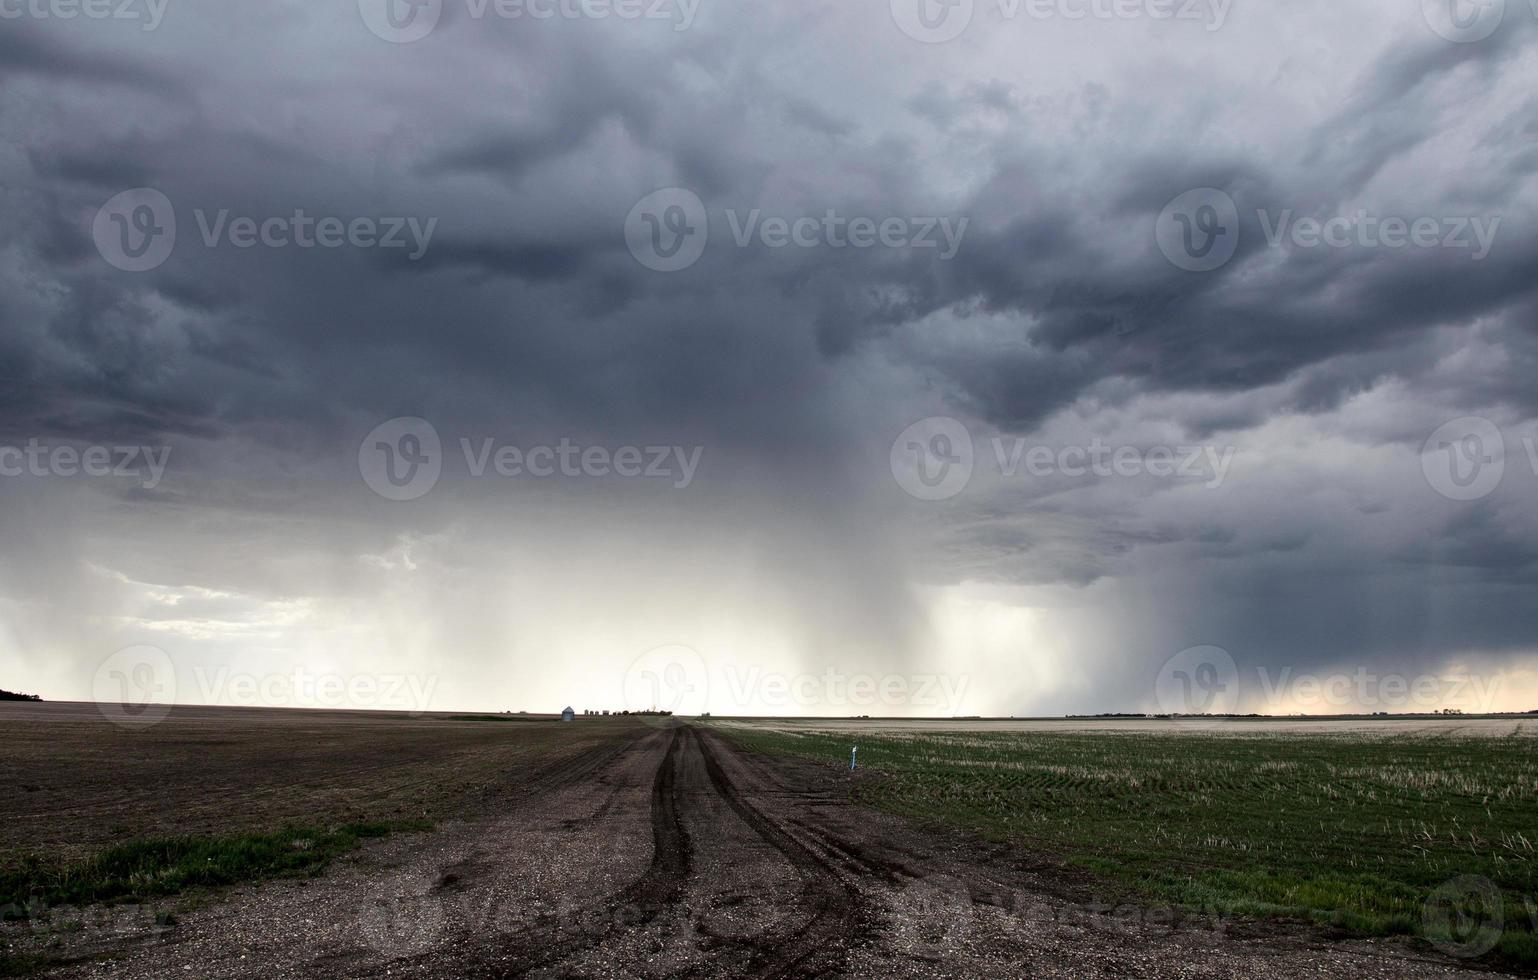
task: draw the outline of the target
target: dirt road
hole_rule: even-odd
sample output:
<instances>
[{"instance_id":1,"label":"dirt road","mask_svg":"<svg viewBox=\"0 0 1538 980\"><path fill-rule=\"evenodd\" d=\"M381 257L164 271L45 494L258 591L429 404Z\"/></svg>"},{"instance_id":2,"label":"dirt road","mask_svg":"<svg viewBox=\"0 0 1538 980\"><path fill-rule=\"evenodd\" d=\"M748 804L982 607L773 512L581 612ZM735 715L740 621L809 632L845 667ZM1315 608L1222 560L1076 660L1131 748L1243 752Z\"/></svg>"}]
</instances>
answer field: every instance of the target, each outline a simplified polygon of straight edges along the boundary
<instances>
[{"instance_id":1,"label":"dirt road","mask_svg":"<svg viewBox=\"0 0 1538 980\"><path fill-rule=\"evenodd\" d=\"M934 835L848 803L847 773L748 756L708 729L678 725L587 751L574 762L528 780L493 814L424 834L389 838L312 882L283 881L245 889L184 915L171 929L140 928L110 961L72 966L53 975L76 977L445 977L582 976L787 977L824 975L946 977L1410 977L1484 976L1434 954L1397 943L1332 942L1308 932L1176 916L1157 910L1096 907L1088 883L1055 864L1005 849Z\"/></svg>"}]
</instances>

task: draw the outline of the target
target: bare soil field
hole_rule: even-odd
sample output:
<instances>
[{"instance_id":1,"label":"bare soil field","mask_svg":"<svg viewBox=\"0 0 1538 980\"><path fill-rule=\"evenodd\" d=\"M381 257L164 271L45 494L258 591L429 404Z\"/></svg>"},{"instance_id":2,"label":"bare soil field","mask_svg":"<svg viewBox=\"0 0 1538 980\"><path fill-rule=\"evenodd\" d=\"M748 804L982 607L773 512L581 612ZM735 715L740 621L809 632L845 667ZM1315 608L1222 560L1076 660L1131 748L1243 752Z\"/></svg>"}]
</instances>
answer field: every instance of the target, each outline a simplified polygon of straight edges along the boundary
<instances>
[{"instance_id":1,"label":"bare soil field","mask_svg":"<svg viewBox=\"0 0 1538 980\"><path fill-rule=\"evenodd\" d=\"M832 976L973 977L1421 977L1493 976L1406 940L1340 940L1314 928L1191 915L1168 909L1104 903L1094 879L1047 854L955 833L938 833L852 802L851 789L865 774L745 750L705 725L484 723L460 733L449 722L398 721L406 735L375 731L386 750L352 743L350 734L386 720L313 720L246 732L251 741L334 739L343 761L301 756L263 783L280 796L289 783L347 782L348 766L368 762L389 772L392 754L410 755L400 786L459 780L458 758L476 767L477 803L431 832L398 834L372 841L319 876L230 888L167 919L135 905L110 915L72 909L43 923L10 923L4 935L13 956L47 951L46 974L61 977L639 977ZM232 737L218 722L185 718L181 735L160 735L183 764L197 755L179 739ZM182 805L209 821L192 776L187 788L165 797L166 823ZM529 742L522 755L502 756L501 739ZM436 747L430 760L409 744L420 738ZM234 777L211 774L217 786L237 787Z\"/></svg>"},{"instance_id":2,"label":"bare soil field","mask_svg":"<svg viewBox=\"0 0 1538 980\"><path fill-rule=\"evenodd\" d=\"M509 716L497 721L460 721L449 715L178 706L164 721L138 731L110 724L92 704L5 702L0 709L0 870L27 856L77 858L112 843L154 835L225 833L269 829L291 822L338 824L347 822L433 819L458 812L479 794L494 792L544 766L557 765L640 723L617 719L567 727L552 719Z\"/></svg>"}]
</instances>

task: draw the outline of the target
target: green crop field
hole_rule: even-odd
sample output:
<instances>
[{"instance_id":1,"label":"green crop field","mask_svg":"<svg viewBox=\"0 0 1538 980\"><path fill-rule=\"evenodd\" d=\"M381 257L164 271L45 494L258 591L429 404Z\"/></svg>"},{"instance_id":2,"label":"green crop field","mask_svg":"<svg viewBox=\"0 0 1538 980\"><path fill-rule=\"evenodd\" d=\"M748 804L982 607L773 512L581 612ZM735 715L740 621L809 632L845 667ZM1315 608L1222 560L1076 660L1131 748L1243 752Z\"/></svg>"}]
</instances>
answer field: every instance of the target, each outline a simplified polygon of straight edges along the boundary
<instances>
[{"instance_id":1,"label":"green crop field","mask_svg":"<svg viewBox=\"0 0 1538 980\"><path fill-rule=\"evenodd\" d=\"M1529 967L1538 964L1538 850L1538 744L1532 737L1456 737L1448 733L1346 734L1150 732L822 732L786 726L728 725L720 730L749 749L847 765L851 743L857 742L864 777L851 782L857 801L923 821L966 829L1057 855L1145 898L1233 916L1298 918L1323 923L1357 934L1414 934L1433 939L1447 915L1427 917L1428 898L1454 880L1500 894L1502 908L1451 908L1453 926L1498 920L1499 938L1489 956Z\"/></svg>"}]
</instances>

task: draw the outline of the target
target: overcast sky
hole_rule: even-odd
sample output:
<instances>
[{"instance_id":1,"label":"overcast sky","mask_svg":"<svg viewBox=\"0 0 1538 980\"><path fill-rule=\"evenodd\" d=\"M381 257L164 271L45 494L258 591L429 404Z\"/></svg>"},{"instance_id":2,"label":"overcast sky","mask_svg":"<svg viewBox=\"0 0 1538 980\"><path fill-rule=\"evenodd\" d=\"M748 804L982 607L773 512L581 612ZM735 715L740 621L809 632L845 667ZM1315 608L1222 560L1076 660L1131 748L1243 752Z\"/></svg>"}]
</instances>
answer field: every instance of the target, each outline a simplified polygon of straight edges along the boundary
<instances>
[{"instance_id":1,"label":"overcast sky","mask_svg":"<svg viewBox=\"0 0 1538 980\"><path fill-rule=\"evenodd\" d=\"M1538 3L1395 0L957 0L541 2L408 1L2 0L0 43L0 510L0 687L77 700L143 682L175 701L543 711L661 705L728 713L949 715L1181 710L1181 703L1255 710L1538 708L1538 231ZM1387 676L1436 681L1418 700L1381 687ZM1296 680L1352 677L1327 704ZM342 679L347 694L305 689L319 675Z\"/></svg>"}]
</instances>

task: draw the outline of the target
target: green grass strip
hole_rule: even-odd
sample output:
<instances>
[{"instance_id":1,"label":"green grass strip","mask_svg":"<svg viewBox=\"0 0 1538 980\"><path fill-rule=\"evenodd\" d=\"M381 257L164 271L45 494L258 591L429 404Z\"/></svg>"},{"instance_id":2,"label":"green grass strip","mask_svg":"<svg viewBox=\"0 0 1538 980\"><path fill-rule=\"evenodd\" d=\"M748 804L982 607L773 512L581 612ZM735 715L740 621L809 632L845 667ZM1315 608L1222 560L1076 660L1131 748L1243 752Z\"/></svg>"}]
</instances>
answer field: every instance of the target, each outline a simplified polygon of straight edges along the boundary
<instances>
[{"instance_id":1,"label":"green grass strip","mask_svg":"<svg viewBox=\"0 0 1538 980\"><path fill-rule=\"evenodd\" d=\"M138 900L170 896L194 887L218 887L276 877L318 874L331 860L356 848L363 839L385 836L393 831L426 829L427 824L372 822L326 828L292 825L270 833L143 838L112 846L84 860L65 864L27 858L15 869L0 872L0 908L6 917L25 918L32 907Z\"/></svg>"}]
</instances>

